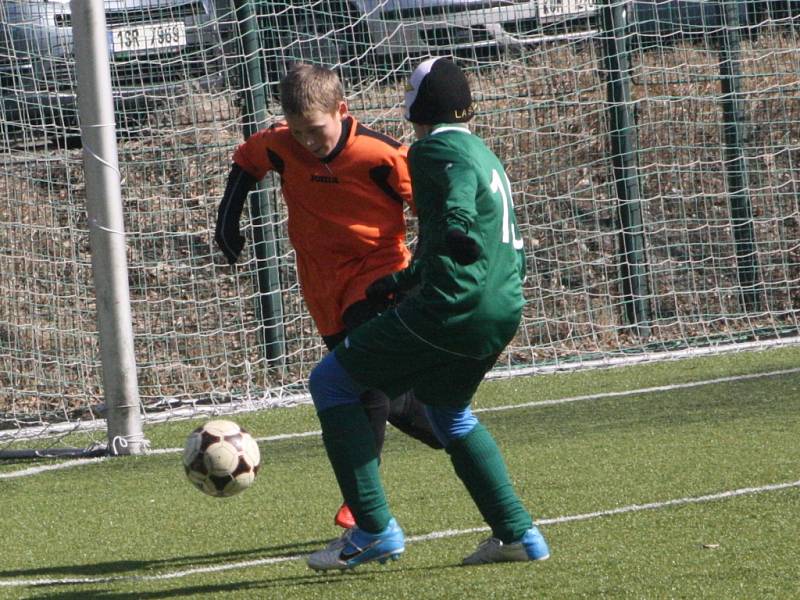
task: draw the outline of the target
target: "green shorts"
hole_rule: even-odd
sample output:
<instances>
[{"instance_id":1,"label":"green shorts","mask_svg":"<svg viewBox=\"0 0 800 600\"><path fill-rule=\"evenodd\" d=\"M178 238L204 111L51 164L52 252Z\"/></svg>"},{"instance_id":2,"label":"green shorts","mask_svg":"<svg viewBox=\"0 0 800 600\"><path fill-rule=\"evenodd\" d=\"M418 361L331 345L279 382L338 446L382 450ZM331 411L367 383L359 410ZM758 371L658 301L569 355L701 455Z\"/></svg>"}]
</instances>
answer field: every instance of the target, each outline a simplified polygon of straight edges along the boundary
<instances>
[{"instance_id":1,"label":"green shorts","mask_svg":"<svg viewBox=\"0 0 800 600\"><path fill-rule=\"evenodd\" d=\"M389 310L359 327L348 335L347 339L336 347L335 352L337 359L354 380L368 389L378 389L393 398L413 388L417 399L426 405L460 408L467 406L485 375L495 365L498 354L479 359L455 354L437 347L411 332L401 321L394 310Z\"/></svg>"}]
</instances>

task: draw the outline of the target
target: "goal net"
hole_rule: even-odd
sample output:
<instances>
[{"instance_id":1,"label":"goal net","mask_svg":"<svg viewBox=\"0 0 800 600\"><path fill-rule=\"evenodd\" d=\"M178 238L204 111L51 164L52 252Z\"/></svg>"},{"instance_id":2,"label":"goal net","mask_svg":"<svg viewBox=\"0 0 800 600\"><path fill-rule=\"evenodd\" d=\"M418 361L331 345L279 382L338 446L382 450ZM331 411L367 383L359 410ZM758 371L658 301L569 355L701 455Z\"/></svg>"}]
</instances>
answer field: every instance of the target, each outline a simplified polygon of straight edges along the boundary
<instances>
[{"instance_id":1,"label":"goal net","mask_svg":"<svg viewBox=\"0 0 800 600\"><path fill-rule=\"evenodd\" d=\"M520 332L496 365L494 376L799 342L800 297L800 8L796 2L691 2L643 0L614 5L592 0L542 0L469 10L471 3L422 2L403 10L393 2L171 0L129 10L109 2L106 12L115 103L138 382L143 414L149 422L307 402L305 379L325 350L301 299L277 179L266 179L241 220L248 243L239 265L230 268L212 241L214 225L233 150L246 133L279 119L276 82L288 63L300 59L337 67L345 82L349 108L364 123L410 143L413 137L400 112L405 80L422 56L453 54L472 80L478 115L472 127L506 163L528 261L527 304ZM102 441L105 421L82 156L78 135L69 4L8 0L0 8L0 450Z\"/></svg>"}]
</instances>

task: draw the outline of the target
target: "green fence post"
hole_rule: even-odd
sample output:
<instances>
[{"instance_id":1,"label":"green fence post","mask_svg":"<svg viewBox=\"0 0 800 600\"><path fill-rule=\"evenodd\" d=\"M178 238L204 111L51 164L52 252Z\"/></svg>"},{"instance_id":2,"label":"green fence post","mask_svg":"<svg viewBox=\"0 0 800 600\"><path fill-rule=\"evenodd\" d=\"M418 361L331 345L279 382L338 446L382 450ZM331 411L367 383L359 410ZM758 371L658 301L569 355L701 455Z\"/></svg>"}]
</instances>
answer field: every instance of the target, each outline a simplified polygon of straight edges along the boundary
<instances>
[{"instance_id":1,"label":"green fence post","mask_svg":"<svg viewBox=\"0 0 800 600\"><path fill-rule=\"evenodd\" d=\"M619 239L621 254L620 267L626 316L629 323L636 329L639 336L647 338L650 334L650 309L648 297L648 275L637 160L637 147L631 88L630 64L627 19L627 4L618 0L603 0L601 7L601 28L600 37L603 56L603 71L606 77L610 146L614 182L618 200L618 212L621 229Z\"/></svg>"},{"instance_id":2,"label":"green fence post","mask_svg":"<svg viewBox=\"0 0 800 600\"><path fill-rule=\"evenodd\" d=\"M258 290L257 315L261 324L262 338L266 357L271 365L280 366L285 365L285 336L278 261L278 240L270 216L276 214L275 207L263 185L259 184L258 188L250 195L250 210L253 221L254 250L256 262L255 276ZM267 125L267 110L268 102L262 72L262 49L256 12L252 8L250 0L235 0L237 22L241 31L243 55L241 68L242 86L246 108L243 128L245 139Z\"/></svg>"},{"instance_id":3,"label":"green fence post","mask_svg":"<svg viewBox=\"0 0 800 600\"><path fill-rule=\"evenodd\" d=\"M749 180L744 148L745 142L745 116L741 94L741 40L739 10L739 1L721 0L718 4L722 18L723 29L720 37L719 67L722 98L725 167L737 264L740 303L746 311L758 310L761 302L757 279L758 262L756 253L752 206L749 190Z\"/></svg>"}]
</instances>

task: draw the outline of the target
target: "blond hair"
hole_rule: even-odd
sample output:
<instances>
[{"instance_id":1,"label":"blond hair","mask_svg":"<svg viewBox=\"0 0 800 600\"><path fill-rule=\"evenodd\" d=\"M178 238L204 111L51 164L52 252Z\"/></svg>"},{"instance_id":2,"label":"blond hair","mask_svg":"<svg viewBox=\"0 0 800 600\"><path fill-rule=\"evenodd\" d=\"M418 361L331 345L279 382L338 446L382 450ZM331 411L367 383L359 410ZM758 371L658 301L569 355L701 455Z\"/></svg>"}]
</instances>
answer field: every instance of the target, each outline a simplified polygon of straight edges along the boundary
<instances>
[{"instance_id":1,"label":"blond hair","mask_svg":"<svg viewBox=\"0 0 800 600\"><path fill-rule=\"evenodd\" d=\"M344 93L342 84L337 74L333 71L322 66L303 63L295 63L289 69L280 82L280 101L284 114L303 116L315 110L331 113L337 110L340 102L344 100Z\"/></svg>"}]
</instances>

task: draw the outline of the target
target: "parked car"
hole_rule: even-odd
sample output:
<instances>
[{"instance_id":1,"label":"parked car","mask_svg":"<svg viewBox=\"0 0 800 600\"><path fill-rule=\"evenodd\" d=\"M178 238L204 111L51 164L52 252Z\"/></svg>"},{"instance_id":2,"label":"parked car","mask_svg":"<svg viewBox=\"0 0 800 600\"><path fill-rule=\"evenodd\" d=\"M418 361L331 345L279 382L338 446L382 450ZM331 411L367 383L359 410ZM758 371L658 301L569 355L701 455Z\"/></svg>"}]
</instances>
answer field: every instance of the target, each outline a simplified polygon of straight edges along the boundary
<instances>
[{"instance_id":1,"label":"parked car","mask_svg":"<svg viewBox=\"0 0 800 600\"><path fill-rule=\"evenodd\" d=\"M214 10L213 0L105 0L105 6L110 54L113 93L118 115L122 116L133 107L141 107L165 98L189 86L213 86L221 76L220 62L223 58ZM70 0L1 0L0 10L0 118L5 124L33 126L54 122L61 129L56 133L77 134L76 84Z\"/></svg>"},{"instance_id":2,"label":"parked car","mask_svg":"<svg viewBox=\"0 0 800 600\"><path fill-rule=\"evenodd\" d=\"M398 58L437 54L478 56L505 47L540 43L544 41L584 36L591 33L591 17L594 13L597 0L333 0L277 2L269 0L255 0L254 5L259 17L259 25L272 83L284 71L287 63L298 59L342 66L343 72L354 76L394 65ZM218 5L229 6L232 0L218 0Z\"/></svg>"},{"instance_id":3,"label":"parked car","mask_svg":"<svg viewBox=\"0 0 800 600\"><path fill-rule=\"evenodd\" d=\"M716 36L727 26L731 25L731 18L727 13L727 9L734 8L742 36L752 37L758 34L760 26L767 22L788 23L791 17L800 14L800 0L746 0L738 2L710 0L632 0L630 20L638 41L645 44L656 44L677 38L704 38Z\"/></svg>"},{"instance_id":4,"label":"parked car","mask_svg":"<svg viewBox=\"0 0 800 600\"><path fill-rule=\"evenodd\" d=\"M353 81L398 67L399 61L412 57L434 54L465 55L476 58L489 54L493 56L504 49L593 36L598 32L599 12L604 0L294 0L287 2L253 0L251 6L258 16L261 44L264 49L267 81L274 84L291 61L302 60L340 66L344 76ZM627 13L631 37L646 44L688 37L700 38L719 32L727 21L721 0L628 0ZM736 3L741 27L752 33L764 19L782 19L799 14L800 0L744 0ZM217 0L219 9L233 11L233 0Z\"/></svg>"}]
</instances>

